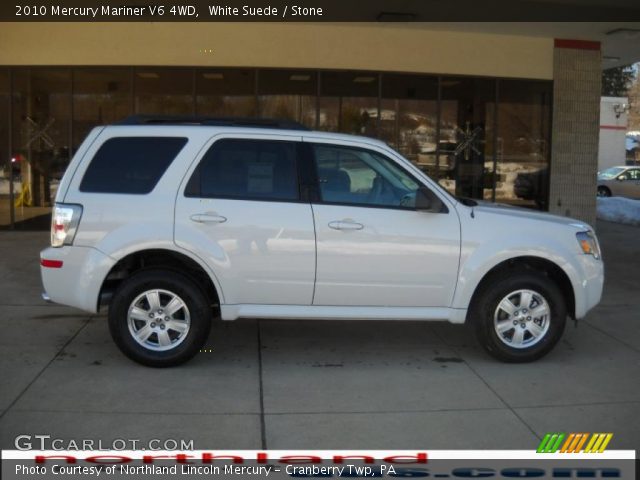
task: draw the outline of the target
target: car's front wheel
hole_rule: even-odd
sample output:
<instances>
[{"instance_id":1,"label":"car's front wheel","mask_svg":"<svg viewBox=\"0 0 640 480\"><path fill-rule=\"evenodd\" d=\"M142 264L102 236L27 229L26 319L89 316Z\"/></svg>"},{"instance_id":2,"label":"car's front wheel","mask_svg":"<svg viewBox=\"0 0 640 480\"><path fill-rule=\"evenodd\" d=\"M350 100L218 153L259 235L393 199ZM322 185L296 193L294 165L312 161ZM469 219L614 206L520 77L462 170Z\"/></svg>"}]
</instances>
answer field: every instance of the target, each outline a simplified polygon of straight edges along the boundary
<instances>
[{"instance_id":1,"label":"car's front wheel","mask_svg":"<svg viewBox=\"0 0 640 480\"><path fill-rule=\"evenodd\" d=\"M611 197L611 193L610 189L604 186L598 186L597 191L597 196L600 197Z\"/></svg>"},{"instance_id":2,"label":"car's front wheel","mask_svg":"<svg viewBox=\"0 0 640 480\"><path fill-rule=\"evenodd\" d=\"M521 273L514 272L493 278L479 294L472 307L471 313L478 339L485 350L497 359L508 362L528 362L536 360L547 354L560 339L566 323L567 309L562 293L556 284L544 274L533 271L525 271Z\"/></svg>"},{"instance_id":3,"label":"car's front wheel","mask_svg":"<svg viewBox=\"0 0 640 480\"><path fill-rule=\"evenodd\" d=\"M206 341L211 327L212 311L206 296L191 279L177 272L153 269L140 271L121 283L113 297L109 310L109 328L114 341L123 353L136 362L153 367L166 367L180 364L192 358L202 347Z\"/></svg>"}]
</instances>

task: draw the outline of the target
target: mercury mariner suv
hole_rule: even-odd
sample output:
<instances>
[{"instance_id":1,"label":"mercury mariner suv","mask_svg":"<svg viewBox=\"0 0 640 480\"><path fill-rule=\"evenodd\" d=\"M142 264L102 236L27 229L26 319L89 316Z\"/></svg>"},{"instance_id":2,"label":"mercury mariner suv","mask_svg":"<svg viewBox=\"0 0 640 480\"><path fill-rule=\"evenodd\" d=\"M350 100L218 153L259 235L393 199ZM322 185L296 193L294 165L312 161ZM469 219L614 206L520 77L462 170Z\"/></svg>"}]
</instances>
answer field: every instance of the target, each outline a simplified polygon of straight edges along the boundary
<instances>
[{"instance_id":1,"label":"mercury mariner suv","mask_svg":"<svg viewBox=\"0 0 640 480\"><path fill-rule=\"evenodd\" d=\"M507 362L527 362L543 357L558 342L568 316L579 320L600 301L603 285L603 265L594 229L580 221L506 206L456 199L407 160L379 140L310 130L293 123L259 120L136 117L93 129L79 148L60 183L52 215L51 246L41 252L41 273L47 299L94 313L107 306L110 334L123 353L141 364L158 367L180 364L193 356L205 345L213 319L296 319L438 320L472 324L481 345L493 356Z\"/></svg>"}]
</instances>

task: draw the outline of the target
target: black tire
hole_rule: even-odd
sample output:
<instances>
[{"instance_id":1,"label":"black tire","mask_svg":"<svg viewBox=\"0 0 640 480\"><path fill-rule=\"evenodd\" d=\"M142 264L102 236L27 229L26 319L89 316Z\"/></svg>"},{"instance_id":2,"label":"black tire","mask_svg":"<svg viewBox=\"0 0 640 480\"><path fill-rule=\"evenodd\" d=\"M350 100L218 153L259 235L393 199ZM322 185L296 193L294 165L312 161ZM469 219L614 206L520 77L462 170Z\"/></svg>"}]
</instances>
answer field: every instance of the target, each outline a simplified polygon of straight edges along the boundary
<instances>
[{"instance_id":1,"label":"black tire","mask_svg":"<svg viewBox=\"0 0 640 480\"><path fill-rule=\"evenodd\" d=\"M478 341L487 352L498 360L513 363L521 363L534 361L544 356L554 347L561 337L565 327L567 314L566 303L561 291L552 279L542 273L531 271L516 272L512 271L503 272L499 275L495 275L487 279L474 299L470 312L471 317ZM533 335L529 332L526 318L512 328L512 332L508 331L504 332L503 337L512 337L501 340L494 324L494 320L500 303L504 298L513 293L522 290L529 290L537 293L547 302L549 313L547 319L548 327L545 333L539 336L540 340L529 346L523 344L521 348L516 348L505 343L514 339L515 329L523 325L524 336L529 335L528 341L533 341ZM509 324L514 318L518 316L509 316ZM517 293L512 299L518 300ZM521 316L522 310L516 311ZM505 311L498 315L506 315ZM534 298L533 305L537 303ZM518 303L517 308L522 308Z\"/></svg>"},{"instance_id":2,"label":"black tire","mask_svg":"<svg viewBox=\"0 0 640 480\"><path fill-rule=\"evenodd\" d=\"M127 357L143 365L154 367L168 367L182 364L196 355L205 343L209 334L213 317L212 309L207 297L197 284L188 277L176 271L156 269L141 270L123 281L116 291L110 304L108 316L110 333L117 346ZM130 329L129 308L136 299L148 291L157 289L176 295L186 307L175 314L181 316L181 321L188 314L190 321L188 331L184 334L166 327L167 335L173 336L172 343L176 342L176 346L166 345L162 351L153 350L155 338L156 348L160 348L160 332L149 336L146 344L151 346L144 346L135 339ZM170 297L162 292L159 298L161 307ZM144 325L144 322L137 322L132 328L139 328L135 325ZM145 302L145 296L140 302Z\"/></svg>"},{"instance_id":3,"label":"black tire","mask_svg":"<svg viewBox=\"0 0 640 480\"><path fill-rule=\"evenodd\" d=\"M602 197L611 197L611 192L609 188L605 186L598 186L597 189L597 196Z\"/></svg>"}]
</instances>

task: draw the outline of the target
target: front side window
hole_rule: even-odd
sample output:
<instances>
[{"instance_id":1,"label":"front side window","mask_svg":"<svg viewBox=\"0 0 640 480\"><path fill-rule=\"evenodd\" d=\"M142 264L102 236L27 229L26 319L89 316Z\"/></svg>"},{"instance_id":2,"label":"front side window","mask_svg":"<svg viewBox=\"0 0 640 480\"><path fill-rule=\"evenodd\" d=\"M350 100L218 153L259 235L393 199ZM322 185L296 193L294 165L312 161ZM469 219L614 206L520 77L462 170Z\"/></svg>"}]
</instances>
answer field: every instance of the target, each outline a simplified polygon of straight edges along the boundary
<instances>
[{"instance_id":1,"label":"front side window","mask_svg":"<svg viewBox=\"0 0 640 480\"><path fill-rule=\"evenodd\" d=\"M80 191L96 193L132 194L146 194L152 191L163 174L187 142L187 138L177 137L113 137L104 142L95 155L87 169L80 184Z\"/></svg>"},{"instance_id":2,"label":"front side window","mask_svg":"<svg viewBox=\"0 0 640 480\"><path fill-rule=\"evenodd\" d=\"M636 181L640 180L640 169L631 169L627 171L627 179L630 180Z\"/></svg>"},{"instance_id":3,"label":"front side window","mask_svg":"<svg viewBox=\"0 0 640 480\"><path fill-rule=\"evenodd\" d=\"M353 204L359 204L371 206L414 209L415 205L416 193L421 186L411 176L391 160L376 152L355 148L325 145L314 145L313 148L322 200L326 203Z\"/></svg>"},{"instance_id":4,"label":"front side window","mask_svg":"<svg viewBox=\"0 0 640 480\"><path fill-rule=\"evenodd\" d=\"M296 144L292 142L263 140L225 139L214 143L204 156L190 180L185 191L186 196L262 200L296 201L299 197L296 164Z\"/></svg>"}]
</instances>

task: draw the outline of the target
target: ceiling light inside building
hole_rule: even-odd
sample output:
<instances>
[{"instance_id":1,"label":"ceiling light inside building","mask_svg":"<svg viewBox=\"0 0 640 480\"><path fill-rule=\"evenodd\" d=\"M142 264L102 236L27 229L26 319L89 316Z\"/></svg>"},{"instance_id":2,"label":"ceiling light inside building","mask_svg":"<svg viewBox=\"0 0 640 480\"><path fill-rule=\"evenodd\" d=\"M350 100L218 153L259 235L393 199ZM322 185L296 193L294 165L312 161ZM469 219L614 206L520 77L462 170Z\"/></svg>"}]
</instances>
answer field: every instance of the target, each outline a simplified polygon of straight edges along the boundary
<instances>
[{"instance_id":1,"label":"ceiling light inside building","mask_svg":"<svg viewBox=\"0 0 640 480\"><path fill-rule=\"evenodd\" d=\"M215 73L211 72L213 73L203 73L203 75L202 75L205 79L212 80L222 80L225 78L224 77L223 73Z\"/></svg>"},{"instance_id":2,"label":"ceiling light inside building","mask_svg":"<svg viewBox=\"0 0 640 480\"><path fill-rule=\"evenodd\" d=\"M309 81L311 77L310 75L306 74L294 74L290 76L290 80L293 81Z\"/></svg>"},{"instance_id":3,"label":"ceiling light inside building","mask_svg":"<svg viewBox=\"0 0 640 480\"><path fill-rule=\"evenodd\" d=\"M145 79L158 79L159 77L159 75L157 73L153 72L137 72L138 77Z\"/></svg>"},{"instance_id":4,"label":"ceiling light inside building","mask_svg":"<svg viewBox=\"0 0 640 480\"><path fill-rule=\"evenodd\" d=\"M354 84L355 83L370 83L374 81L375 81L376 78L373 76L358 76L353 79Z\"/></svg>"}]
</instances>

